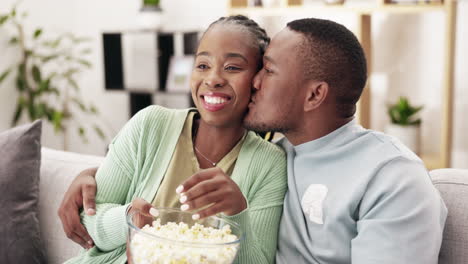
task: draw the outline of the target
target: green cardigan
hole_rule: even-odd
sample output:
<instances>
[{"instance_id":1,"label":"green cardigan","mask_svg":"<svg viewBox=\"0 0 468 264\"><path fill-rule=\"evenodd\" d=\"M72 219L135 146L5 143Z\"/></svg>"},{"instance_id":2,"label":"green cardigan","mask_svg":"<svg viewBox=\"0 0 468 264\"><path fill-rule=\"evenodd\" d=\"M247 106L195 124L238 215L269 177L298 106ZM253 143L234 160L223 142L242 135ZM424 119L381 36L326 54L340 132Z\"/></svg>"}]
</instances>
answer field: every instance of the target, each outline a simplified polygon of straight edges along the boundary
<instances>
[{"instance_id":1,"label":"green cardigan","mask_svg":"<svg viewBox=\"0 0 468 264\"><path fill-rule=\"evenodd\" d=\"M95 247L87 251L83 250L80 255L65 263L126 263L126 242L128 230L125 215L128 206L136 196L150 201L154 198L167 169L189 110L172 110L157 106L151 106L136 114L123 128L109 146L109 151L103 163L96 174L97 189L96 202L96 215L90 216L81 213L82 221L95 243ZM287 188L286 161L284 152L279 147L264 140L252 132L248 132L240 152L231 177L238 185L248 202L248 208L237 215L228 217L238 223L246 234L235 263L274 263L276 250L279 224L282 212L283 199Z\"/></svg>"}]
</instances>

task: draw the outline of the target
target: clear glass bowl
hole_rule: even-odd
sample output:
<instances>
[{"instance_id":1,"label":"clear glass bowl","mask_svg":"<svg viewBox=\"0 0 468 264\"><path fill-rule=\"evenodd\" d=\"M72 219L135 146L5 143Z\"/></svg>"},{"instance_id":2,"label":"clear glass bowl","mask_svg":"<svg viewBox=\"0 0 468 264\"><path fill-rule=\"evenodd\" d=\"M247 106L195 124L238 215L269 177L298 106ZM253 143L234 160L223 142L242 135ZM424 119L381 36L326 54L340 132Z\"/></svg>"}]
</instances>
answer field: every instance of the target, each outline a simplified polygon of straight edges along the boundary
<instances>
[{"instance_id":1,"label":"clear glass bowl","mask_svg":"<svg viewBox=\"0 0 468 264\"><path fill-rule=\"evenodd\" d=\"M229 264L233 262L239 249L240 243L244 236L242 230L235 222L215 216L197 220L192 220L192 212L185 212L175 208L157 208L159 215L157 217L144 215L138 212L132 213L127 215L127 220L129 231L128 252L132 264L140 264L179 263L181 264L194 263ZM196 224L200 224L207 228L221 229L228 224L232 234L236 236L231 242L213 242L207 237L198 242L188 241L187 236L194 234L187 230ZM178 224L182 222L188 225L184 228L177 228L161 235L156 234L142 229L146 225L152 226L152 222L158 220L161 226L165 225L171 222Z\"/></svg>"}]
</instances>

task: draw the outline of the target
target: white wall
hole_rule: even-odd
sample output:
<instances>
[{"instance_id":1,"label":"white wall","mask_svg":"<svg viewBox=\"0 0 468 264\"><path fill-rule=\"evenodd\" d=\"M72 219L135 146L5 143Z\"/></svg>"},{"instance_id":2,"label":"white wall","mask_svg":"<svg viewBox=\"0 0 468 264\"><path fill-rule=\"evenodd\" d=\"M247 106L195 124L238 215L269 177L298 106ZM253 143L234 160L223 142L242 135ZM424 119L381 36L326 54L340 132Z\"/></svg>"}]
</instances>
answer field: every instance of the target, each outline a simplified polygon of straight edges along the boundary
<instances>
[{"instance_id":1,"label":"white wall","mask_svg":"<svg viewBox=\"0 0 468 264\"><path fill-rule=\"evenodd\" d=\"M103 141L93 134L89 133L90 144L84 144L78 137L75 123L70 124L70 130L68 134L69 150L83 153L98 154L104 154L109 140L115 135L128 119L129 113L129 98L125 92L110 92L104 90L103 58L101 33L104 31L126 29L135 23L137 14L140 6L139 1L117 0L107 0L93 1L87 0L77 1L43 0L39 1L31 0L24 0L19 8L30 13L27 25L29 33L33 32L36 27L45 27L44 32L49 33L73 32L78 35L88 37L93 40L90 44L93 51L91 58L93 69L83 76L79 81L83 96L88 101L97 105L103 120L103 126L109 137L107 141ZM165 29L170 30L187 29L203 29L213 20L225 12L227 2L214 0L204 0L201 5L199 1L173 0L163 0L162 4L165 14L166 24ZM9 128L13 113L15 108L17 95L14 86L14 78L10 78L0 86L0 131ZM0 73L12 62L20 58L16 50L8 46L5 30L0 29ZM43 146L63 149L63 136L54 134L52 127L46 124L43 130ZM16 0L1 0L0 5L0 13L7 13ZM23 117L22 122L27 122Z\"/></svg>"},{"instance_id":2,"label":"white wall","mask_svg":"<svg viewBox=\"0 0 468 264\"><path fill-rule=\"evenodd\" d=\"M373 92L372 125L374 129L383 130L388 119L382 106L401 95L407 95L416 103L425 105L423 113L423 147L426 152L437 152L441 110L440 105L443 59L444 29L443 14L437 13L419 16L406 15L376 16L373 20L373 69L376 74L370 79L374 83ZM46 31L59 32L70 31L93 38L92 47L94 52L92 58L94 68L80 80L83 95L97 104L106 123L107 129L112 138L127 120L129 110L127 94L120 92L109 92L104 90L101 32L108 30L126 28L134 23L139 6L139 1L117 0L107 0L93 1L89 0L75 1L44 0L40 1L24 0L22 6L32 14L29 20L31 26L44 26ZM468 51L463 47L468 47L468 1L462 0L459 4L458 18L455 83L455 102L453 166L468 168L468 138L463 136L468 128L468 121L464 116L468 109ZM165 28L171 30L204 28L212 21L218 17L226 14L227 0L161 0L165 15ZM13 88L13 80L4 84L0 87L0 130L8 129L14 109L16 93ZM75 133L69 134L70 150L84 153L103 154L107 144L96 137L91 137L91 143L87 145L78 140ZM8 63L19 56L11 49L6 48L5 32L0 30L0 72L4 69ZM269 34L274 34L284 26L287 21L298 17L287 18L254 18L266 27ZM325 18L334 19L352 29L357 25L354 15L341 15L313 14ZM43 141L44 146L60 148L62 140L54 135L50 127L46 126ZM0 13L6 12L15 1L11 0L1 0L0 5ZM304 13L304 17L312 14Z\"/></svg>"}]
</instances>

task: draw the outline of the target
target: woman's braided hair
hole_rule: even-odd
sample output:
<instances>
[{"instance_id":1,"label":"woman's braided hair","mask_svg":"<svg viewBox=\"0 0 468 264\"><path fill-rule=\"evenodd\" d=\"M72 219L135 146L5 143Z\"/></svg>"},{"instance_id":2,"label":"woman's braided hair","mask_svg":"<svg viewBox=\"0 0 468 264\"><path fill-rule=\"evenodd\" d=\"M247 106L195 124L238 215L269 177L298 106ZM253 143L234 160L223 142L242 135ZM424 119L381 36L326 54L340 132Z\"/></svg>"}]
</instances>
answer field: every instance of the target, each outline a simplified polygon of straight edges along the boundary
<instances>
[{"instance_id":1,"label":"woman's braided hair","mask_svg":"<svg viewBox=\"0 0 468 264\"><path fill-rule=\"evenodd\" d=\"M245 16L241 15L232 15L234 16L222 17L210 24L208 28L205 33L211 29L215 25L232 25L237 26L245 30L251 34L254 38L256 46L258 45L261 56L263 56L268 45L270 41L270 39L267 34L265 30L258 25L255 21Z\"/></svg>"}]
</instances>

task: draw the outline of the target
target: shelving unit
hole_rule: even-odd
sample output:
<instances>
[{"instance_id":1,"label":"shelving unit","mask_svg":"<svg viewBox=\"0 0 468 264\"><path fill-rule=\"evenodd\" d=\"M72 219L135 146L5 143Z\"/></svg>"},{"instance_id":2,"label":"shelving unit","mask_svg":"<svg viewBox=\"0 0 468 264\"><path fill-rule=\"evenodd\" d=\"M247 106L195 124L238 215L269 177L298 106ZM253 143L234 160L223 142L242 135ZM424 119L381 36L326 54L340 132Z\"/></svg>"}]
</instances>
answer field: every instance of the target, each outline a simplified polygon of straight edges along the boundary
<instances>
[{"instance_id":1,"label":"shelving unit","mask_svg":"<svg viewBox=\"0 0 468 264\"><path fill-rule=\"evenodd\" d=\"M369 76L372 71L372 54L371 35L372 15L379 13L392 14L422 14L435 11L444 12L445 16L445 25L444 74L442 87L443 91L442 96L442 120L441 143L439 147L439 153L433 156L422 154L421 157L429 169L450 167L452 143L453 103L454 69L454 58L457 2L453 0L447 0L443 3L417 3L411 4L407 3L403 4L391 3L390 0L378 0L374 3L353 3L351 0L344 4L340 5L312 4L303 5L301 0L280 0L276 7L250 7L247 0L230 0L228 3L228 14L243 14L249 16L284 16L303 15L305 11L310 12L310 14L325 13L337 13L350 12L356 15L358 22L357 30L354 32L360 41L366 54ZM365 127L369 128L371 115L370 106L371 100L369 83L364 90L358 106L358 118L360 123Z\"/></svg>"},{"instance_id":2,"label":"shelving unit","mask_svg":"<svg viewBox=\"0 0 468 264\"><path fill-rule=\"evenodd\" d=\"M191 55L195 54L197 46L199 31L181 31L173 32L171 31L129 30L120 30L103 32L102 37L104 61L105 89L111 91L117 91L129 93L129 99L130 117L142 109L155 103L170 106L167 101L179 102L183 101L185 105L189 106L193 105L191 97L190 91L182 92L168 91L166 85L171 56Z\"/></svg>"}]
</instances>

